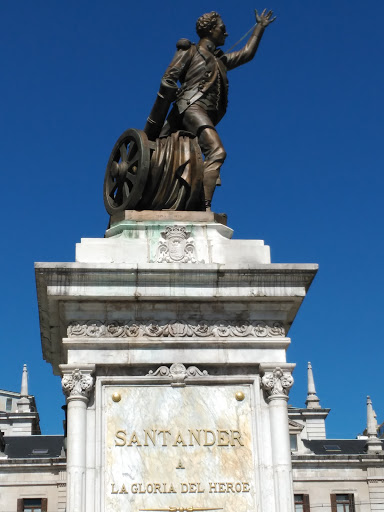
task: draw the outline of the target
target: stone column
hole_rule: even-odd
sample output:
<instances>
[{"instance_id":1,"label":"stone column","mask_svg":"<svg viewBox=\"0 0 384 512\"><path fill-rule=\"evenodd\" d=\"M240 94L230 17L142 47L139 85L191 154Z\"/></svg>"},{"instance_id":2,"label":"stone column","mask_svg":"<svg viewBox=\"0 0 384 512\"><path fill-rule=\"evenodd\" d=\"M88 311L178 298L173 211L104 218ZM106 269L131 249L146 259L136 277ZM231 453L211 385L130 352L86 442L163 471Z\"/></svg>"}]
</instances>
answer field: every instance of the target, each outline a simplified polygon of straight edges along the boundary
<instances>
[{"instance_id":1,"label":"stone column","mask_svg":"<svg viewBox=\"0 0 384 512\"><path fill-rule=\"evenodd\" d=\"M263 367L261 369L264 374L261 380L261 385L267 396L269 409L272 449L272 454L275 488L276 512L294 512L292 471L287 404L288 398L288 393L293 384L293 379L290 373L295 365L289 365L289 367L284 369L280 367L271 368Z\"/></svg>"},{"instance_id":2,"label":"stone column","mask_svg":"<svg viewBox=\"0 0 384 512\"><path fill-rule=\"evenodd\" d=\"M90 394L93 388L94 380L91 374L94 369L93 365L87 365L87 367L77 368L70 367L70 365L61 365L60 367L63 375L62 380L62 388L64 393L67 397L67 507L66 512L85 512L85 487L86 453L87 411L87 406Z\"/></svg>"}]
</instances>

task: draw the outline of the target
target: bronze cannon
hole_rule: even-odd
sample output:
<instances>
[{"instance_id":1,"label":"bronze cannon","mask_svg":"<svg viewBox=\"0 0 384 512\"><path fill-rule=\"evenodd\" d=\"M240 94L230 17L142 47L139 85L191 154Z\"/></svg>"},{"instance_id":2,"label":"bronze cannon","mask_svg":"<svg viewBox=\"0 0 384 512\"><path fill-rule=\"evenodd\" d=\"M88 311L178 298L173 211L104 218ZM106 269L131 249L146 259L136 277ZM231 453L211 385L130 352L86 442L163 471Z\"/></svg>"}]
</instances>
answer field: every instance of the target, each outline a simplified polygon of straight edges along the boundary
<instances>
[{"instance_id":1,"label":"bronze cannon","mask_svg":"<svg viewBox=\"0 0 384 512\"><path fill-rule=\"evenodd\" d=\"M107 212L111 215L130 209L145 210L204 210L204 195L202 186L203 174L203 159L197 139L192 134L185 131L179 131L166 137L159 136L170 106L176 95L177 85L170 81L162 80L155 102L144 129L128 129L120 136L113 148L107 165L104 182L104 202Z\"/></svg>"}]
</instances>

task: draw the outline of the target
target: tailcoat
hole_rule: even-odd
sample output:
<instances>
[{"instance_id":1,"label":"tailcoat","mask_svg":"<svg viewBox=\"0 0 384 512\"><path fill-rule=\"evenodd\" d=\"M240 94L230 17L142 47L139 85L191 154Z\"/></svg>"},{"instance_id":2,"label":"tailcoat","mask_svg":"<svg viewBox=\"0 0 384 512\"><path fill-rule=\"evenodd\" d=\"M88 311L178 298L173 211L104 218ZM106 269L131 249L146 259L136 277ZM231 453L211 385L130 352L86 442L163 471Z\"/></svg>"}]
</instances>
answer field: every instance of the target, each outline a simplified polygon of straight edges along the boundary
<instances>
[{"instance_id":1,"label":"tailcoat","mask_svg":"<svg viewBox=\"0 0 384 512\"><path fill-rule=\"evenodd\" d=\"M177 97L176 104L179 114L183 113L187 108L209 93L210 89L216 86L218 79L223 87L219 88L221 99L205 110L216 110L218 114L214 124L217 124L226 112L228 93L228 85L227 72L251 60L255 54L259 39L254 32L247 43L241 50L225 54L207 39L201 39L198 44L193 44L185 38L178 41L176 54L164 74L164 78L175 82L179 81L181 85Z\"/></svg>"}]
</instances>

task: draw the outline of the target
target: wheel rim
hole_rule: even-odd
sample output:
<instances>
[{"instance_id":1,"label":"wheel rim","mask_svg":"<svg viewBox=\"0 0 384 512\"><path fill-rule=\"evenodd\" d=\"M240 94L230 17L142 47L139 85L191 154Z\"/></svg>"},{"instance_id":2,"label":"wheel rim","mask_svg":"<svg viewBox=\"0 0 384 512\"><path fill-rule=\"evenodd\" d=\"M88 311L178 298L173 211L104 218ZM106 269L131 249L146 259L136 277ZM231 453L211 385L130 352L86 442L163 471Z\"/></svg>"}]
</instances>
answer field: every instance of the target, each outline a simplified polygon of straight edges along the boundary
<instances>
[{"instance_id":1,"label":"wheel rim","mask_svg":"<svg viewBox=\"0 0 384 512\"><path fill-rule=\"evenodd\" d=\"M111 153L107 166L104 183L104 203L107 211L111 216L125 210L134 209L140 200L142 196L148 176L150 161L150 147L146 134L141 130L133 129L129 129L122 134L116 143Z\"/></svg>"}]
</instances>

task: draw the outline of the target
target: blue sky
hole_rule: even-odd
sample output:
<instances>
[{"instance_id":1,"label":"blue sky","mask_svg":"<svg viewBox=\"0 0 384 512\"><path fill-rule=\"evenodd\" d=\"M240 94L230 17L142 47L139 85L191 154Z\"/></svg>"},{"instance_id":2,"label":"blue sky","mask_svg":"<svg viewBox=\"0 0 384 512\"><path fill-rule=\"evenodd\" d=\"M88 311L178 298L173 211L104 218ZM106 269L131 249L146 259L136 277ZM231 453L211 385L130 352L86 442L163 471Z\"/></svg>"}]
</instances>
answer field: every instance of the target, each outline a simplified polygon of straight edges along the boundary
<instances>
[{"instance_id":1,"label":"blue sky","mask_svg":"<svg viewBox=\"0 0 384 512\"><path fill-rule=\"evenodd\" d=\"M66 1L7 2L0 1L0 167L4 181L1 205L2 231L2 361L0 383L2 389L19 390L23 363L29 364L30 392L36 395L43 433L61 433L63 399L59 378L52 375L51 367L42 360L33 265L35 261L73 261L75 245L83 237L102 237L109 221L101 197L106 162L117 137L128 127L142 128L155 98L160 79L173 54L176 41L183 36L195 41L194 27L197 16L214 9L221 13L229 33L227 49L254 24L253 9L273 8L278 18L265 34L254 61L230 73L229 111L217 128L229 155L222 170L223 185L214 196L213 210L226 213L235 238L263 239L271 248L273 263L319 263L320 270L290 332L292 341L287 360L298 363L289 403L302 407L306 396L306 362L312 361L320 404L332 409L327 423L328 437L353 437L365 428L365 397L370 393L379 421L384 421L382 299L383 281L383 177L384 79L382 26L384 1L339 0L335 2L274 0L270 5L250 2L208 1L180 2Z\"/></svg>"}]
</instances>

